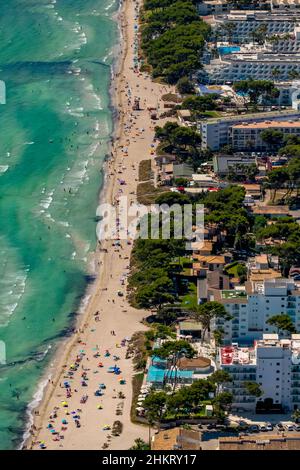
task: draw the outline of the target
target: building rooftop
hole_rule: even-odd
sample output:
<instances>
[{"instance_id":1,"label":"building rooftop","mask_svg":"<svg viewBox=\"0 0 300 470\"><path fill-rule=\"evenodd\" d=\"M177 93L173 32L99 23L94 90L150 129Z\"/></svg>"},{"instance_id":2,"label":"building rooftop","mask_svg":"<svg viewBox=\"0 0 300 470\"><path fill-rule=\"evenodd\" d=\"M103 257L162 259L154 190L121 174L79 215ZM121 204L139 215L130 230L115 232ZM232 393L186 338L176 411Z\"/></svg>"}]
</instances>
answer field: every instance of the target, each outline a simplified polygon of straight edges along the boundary
<instances>
[{"instance_id":1,"label":"building rooftop","mask_svg":"<svg viewBox=\"0 0 300 470\"><path fill-rule=\"evenodd\" d=\"M204 369L208 368L211 364L211 360L209 358L203 357L199 357L197 358L191 358L193 359L183 358L179 359L178 364L179 369L195 368L200 369Z\"/></svg>"},{"instance_id":2,"label":"building rooftop","mask_svg":"<svg viewBox=\"0 0 300 470\"><path fill-rule=\"evenodd\" d=\"M205 240L206 241L192 242L192 248L196 251L201 250L205 251L209 251L211 252L213 247L213 243ZM195 257L200 256L198 255L192 255ZM200 244L201 246L198 245Z\"/></svg>"},{"instance_id":3,"label":"building rooftop","mask_svg":"<svg viewBox=\"0 0 300 470\"><path fill-rule=\"evenodd\" d=\"M278 334L263 334L263 339L255 341L254 347L240 347L236 344L222 347L219 350L219 355L220 361L222 366L241 365L256 365L256 349L259 348L270 348L268 347L286 348L290 349L292 353L291 358L292 363L296 365L300 364L300 334L292 334L290 339L279 339Z\"/></svg>"},{"instance_id":4,"label":"building rooftop","mask_svg":"<svg viewBox=\"0 0 300 470\"><path fill-rule=\"evenodd\" d=\"M286 12L284 15L283 12L271 12L267 10L231 10L230 12L226 13L215 14L210 16L205 17L205 21L213 25L227 21L244 21L256 19L254 20L258 21L291 21L295 20L295 16L290 12Z\"/></svg>"},{"instance_id":5,"label":"building rooftop","mask_svg":"<svg viewBox=\"0 0 300 470\"><path fill-rule=\"evenodd\" d=\"M232 299L241 298L245 298L247 295L245 290L222 290L221 293L222 298L225 299Z\"/></svg>"},{"instance_id":6,"label":"building rooftop","mask_svg":"<svg viewBox=\"0 0 300 470\"><path fill-rule=\"evenodd\" d=\"M259 264L268 264L268 258L267 254L263 254L255 256L255 262Z\"/></svg>"},{"instance_id":7,"label":"building rooftop","mask_svg":"<svg viewBox=\"0 0 300 470\"><path fill-rule=\"evenodd\" d=\"M287 215L289 214L289 210L288 206L254 206L252 209L253 213L258 215L259 214L260 214L265 215L263 214L270 215Z\"/></svg>"},{"instance_id":8,"label":"building rooftop","mask_svg":"<svg viewBox=\"0 0 300 470\"><path fill-rule=\"evenodd\" d=\"M196 255L196 253L193 257L198 261L203 264L205 263L208 264L225 264L225 257L222 255Z\"/></svg>"},{"instance_id":9,"label":"building rooftop","mask_svg":"<svg viewBox=\"0 0 300 470\"><path fill-rule=\"evenodd\" d=\"M193 181L200 182L206 182L210 183L215 180L214 179L213 176L205 173L201 174L200 174L196 173L198 174L193 174L192 177Z\"/></svg>"},{"instance_id":10,"label":"building rooftop","mask_svg":"<svg viewBox=\"0 0 300 470\"><path fill-rule=\"evenodd\" d=\"M179 116L183 118L187 118L191 117L191 112L192 111L188 110L182 109L184 110L177 110L178 117Z\"/></svg>"},{"instance_id":11,"label":"building rooftop","mask_svg":"<svg viewBox=\"0 0 300 470\"><path fill-rule=\"evenodd\" d=\"M294 434L290 433L285 435L264 435L250 436L228 437L219 437L219 450L275 450L279 451L284 450L300 450L300 438L299 434Z\"/></svg>"},{"instance_id":12,"label":"building rooftop","mask_svg":"<svg viewBox=\"0 0 300 470\"><path fill-rule=\"evenodd\" d=\"M280 6L280 7L287 6L300 6L300 0L272 0L272 3L273 7Z\"/></svg>"},{"instance_id":13,"label":"building rooftop","mask_svg":"<svg viewBox=\"0 0 300 470\"><path fill-rule=\"evenodd\" d=\"M220 347L220 360L222 365L233 365L237 364L244 365L255 365L256 361L255 348L239 348L241 347L230 345L232 346Z\"/></svg>"},{"instance_id":14,"label":"building rooftop","mask_svg":"<svg viewBox=\"0 0 300 470\"><path fill-rule=\"evenodd\" d=\"M198 331L202 330L202 325L200 322L190 321L181 321L183 322L179 322L179 329L185 331L183 330L194 331Z\"/></svg>"},{"instance_id":15,"label":"building rooftop","mask_svg":"<svg viewBox=\"0 0 300 470\"><path fill-rule=\"evenodd\" d=\"M283 111L275 111L263 113L253 113L237 115L223 116L220 118L214 118L208 119L205 123L209 124L236 121L242 121L245 119L252 119L254 118L263 119L267 120L268 118L284 116L291 114L292 115L298 114L300 120L300 112L296 112L295 110L285 110Z\"/></svg>"},{"instance_id":16,"label":"building rooftop","mask_svg":"<svg viewBox=\"0 0 300 470\"><path fill-rule=\"evenodd\" d=\"M151 450L173 450L177 449L188 450L200 450L200 446L201 434L199 431L183 429L178 427L170 429L160 431L154 435L152 439Z\"/></svg>"},{"instance_id":17,"label":"building rooftop","mask_svg":"<svg viewBox=\"0 0 300 470\"><path fill-rule=\"evenodd\" d=\"M181 163L183 164L173 164L173 173L174 177L178 176L182 176L191 177L194 171L193 172L193 167L185 163Z\"/></svg>"},{"instance_id":18,"label":"building rooftop","mask_svg":"<svg viewBox=\"0 0 300 470\"><path fill-rule=\"evenodd\" d=\"M265 269L261 269L251 268L250 277L250 281L255 282L256 282L273 279L276 278L281 278L281 273L271 268Z\"/></svg>"},{"instance_id":19,"label":"building rooftop","mask_svg":"<svg viewBox=\"0 0 300 470\"><path fill-rule=\"evenodd\" d=\"M236 124L232 126L232 129L258 129L279 128L296 128L300 129L300 120L295 120L293 121L275 121L253 122L237 124Z\"/></svg>"}]
</instances>

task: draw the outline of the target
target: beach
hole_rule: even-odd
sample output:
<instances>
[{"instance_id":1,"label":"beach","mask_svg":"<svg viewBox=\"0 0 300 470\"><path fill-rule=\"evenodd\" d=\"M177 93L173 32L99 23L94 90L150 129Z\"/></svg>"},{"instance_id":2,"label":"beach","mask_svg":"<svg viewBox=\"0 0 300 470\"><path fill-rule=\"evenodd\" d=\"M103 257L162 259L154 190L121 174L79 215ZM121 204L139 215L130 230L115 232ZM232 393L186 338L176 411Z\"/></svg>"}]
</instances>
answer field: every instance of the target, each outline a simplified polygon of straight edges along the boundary
<instances>
[{"instance_id":1,"label":"beach","mask_svg":"<svg viewBox=\"0 0 300 470\"><path fill-rule=\"evenodd\" d=\"M99 271L95 282L90 291L90 297L85 309L78 319L79 323L74 335L59 348L42 401L35 411L31 435L24 447L32 449L96 449L104 448L125 450L132 446L136 438L148 439L148 427L131 423L130 414L132 394L131 380L134 373L132 359L126 357L128 341L134 332L147 329L142 320L148 313L131 307L126 298L126 290L132 243L122 239L117 245L112 239L98 244L95 262ZM115 76L112 83L112 92L113 104L118 113L118 117L111 149L111 157L106 165L106 184L101 196L101 202L117 204L120 196L127 196L129 205L135 202L138 179L138 169L140 161L151 158L151 145L155 145L154 138L154 126L163 124L164 120L152 121L148 108L155 102L159 110L163 108L161 97L164 93L171 92L172 88L152 81L149 75L134 70L134 43L137 38L137 14L140 3L127 0L121 7L118 18L122 33L122 44ZM119 437L111 437L111 430L115 421L122 422L122 431ZM134 97L139 97L141 110L137 111L132 110ZM120 369L120 373L108 372L108 367ZM97 390L102 390L98 396L94 395Z\"/></svg>"}]
</instances>

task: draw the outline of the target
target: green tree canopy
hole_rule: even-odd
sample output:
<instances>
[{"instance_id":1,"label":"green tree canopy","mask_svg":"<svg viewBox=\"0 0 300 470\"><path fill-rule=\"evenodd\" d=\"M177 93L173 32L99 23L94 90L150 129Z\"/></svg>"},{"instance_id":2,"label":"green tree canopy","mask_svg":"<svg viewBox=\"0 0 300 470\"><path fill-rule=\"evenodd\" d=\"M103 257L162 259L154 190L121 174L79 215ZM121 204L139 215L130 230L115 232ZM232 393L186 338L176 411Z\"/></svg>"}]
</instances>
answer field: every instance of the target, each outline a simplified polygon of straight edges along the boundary
<instances>
[{"instance_id":1,"label":"green tree canopy","mask_svg":"<svg viewBox=\"0 0 300 470\"><path fill-rule=\"evenodd\" d=\"M296 331L295 327L291 318L288 314L279 314L271 317L267 320L268 324L277 328L277 332L279 333L280 331L284 332L295 333Z\"/></svg>"},{"instance_id":2,"label":"green tree canopy","mask_svg":"<svg viewBox=\"0 0 300 470\"><path fill-rule=\"evenodd\" d=\"M262 396L263 392L261 389L259 384L254 381L246 381L242 383L249 394L258 398L261 396Z\"/></svg>"}]
</instances>

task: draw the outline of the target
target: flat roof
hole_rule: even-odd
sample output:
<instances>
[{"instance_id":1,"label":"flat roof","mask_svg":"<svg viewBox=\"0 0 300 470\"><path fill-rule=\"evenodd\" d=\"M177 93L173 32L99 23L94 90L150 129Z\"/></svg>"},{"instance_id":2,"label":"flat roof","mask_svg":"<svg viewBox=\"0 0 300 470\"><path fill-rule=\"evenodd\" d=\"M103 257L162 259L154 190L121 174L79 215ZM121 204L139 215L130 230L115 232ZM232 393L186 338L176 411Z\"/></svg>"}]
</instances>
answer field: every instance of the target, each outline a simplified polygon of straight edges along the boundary
<instances>
[{"instance_id":1,"label":"flat roof","mask_svg":"<svg viewBox=\"0 0 300 470\"><path fill-rule=\"evenodd\" d=\"M225 299L243 298L244 298L247 296L246 291L234 290L222 290L221 293L222 298Z\"/></svg>"},{"instance_id":2,"label":"flat roof","mask_svg":"<svg viewBox=\"0 0 300 470\"><path fill-rule=\"evenodd\" d=\"M211 364L211 360L208 358L203 357L199 357L197 358L193 358L189 359L187 358L183 358L179 359L178 363L178 367L184 369L188 367L202 368L206 368L210 366Z\"/></svg>"},{"instance_id":3,"label":"flat roof","mask_svg":"<svg viewBox=\"0 0 300 470\"><path fill-rule=\"evenodd\" d=\"M172 450L176 449L189 450L200 450L200 441L201 435L200 431L184 429L177 427L170 429L166 430L162 430L153 436L151 446L151 450Z\"/></svg>"},{"instance_id":4,"label":"flat roof","mask_svg":"<svg viewBox=\"0 0 300 470\"><path fill-rule=\"evenodd\" d=\"M268 263L268 258L267 254L263 254L255 256L255 262L260 263Z\"/></svg>"},{"instance_id":5,"label":"flat roof","mask_svg":"<svg viewBox=\"0 0 300 470\"><path fill-rule=\"evenodd\" d=\"M280 278L282 277L280 272L270 268L271 269L264 269L266 270L252 268L251 270L250 277L250 281L254 282L267 280L275 278Z\"/></svg>"},{"instance_id":6,"label":"flat roof","mask_svg":"<svg viewBox=\"0 0 300 470\"><path fill-rule=\"evenodd\" d=\"M236 124L232 126L232 129L255 129L276 128L299 128L300 130L300 121L265 121L263 122L252 122L246 123Z\"/></svg>"},{"instance_id":7,"label":"flat roof","mask_svg":"<svg viewBox=\"0 0 300 470\"><path fill-rule=\"evenodd\" d=\"M212 118L205 121L202 123L205 124L220 123L229 121L243 121L243 119L249 119L256 118L260 119L276 117L276 116L280 117L281 116L298 115L300 119L300 112L295 110L287 110L281 111L283 110L279 111L275 111L262 113L253 113L237 115L232 115L219 118Z\"/></svg>"},{"instance_id":8,"label":"flat roof","mask_svg":"<svg viewBox=\"0 0 300 470\"><path fill-rule=\"evenodd\" d=\"M182 330L197 331L202 330L202 325L200 322L186 321L181 321L183 322L179 322L179 326L180 330Z\"/></svg>"},{"instance_id":9,"label":"flat roof","mask_svg":"<svg viewBox=\"0 0 300 470\"><path fill-rule=\"evenodd\" d=\"M300 450L300 434L295 434L289 433L285 435L257 435L253 436L225 437L219 437L219 449L222 450Z\"/></svg>"},{"instance_id":10,"label":"flat roof","mask_svg":"<svg viewBox=\"0 0 300 470\"><path fill-rule=\"evenodd\" d=\"M230 346L220 347L220 359L222 365L232 365L236 364L247 365L255 365L256 363L255 348L242 348L235 346Z\"/></svg>"},{"instance_id":11,"label":"flat roof","mask_svg":"<svg viewBox=\"0 0 300 470\"><path fill-rule=\"evenodd\" d=\"M191 115L191 111L189 110L177 110L177 114L182 117L190 117Z\"/></svg>"},{"instance_id":12,"label":"flat roof","mask_svg":"<svg viewBox=\"0 0 300 470\"><path fill-rule=\"evenodd\" d=\"M252 209L253 213L260 214L275 214L273 215L280 214L289 214L289 210L288 206L254 206Z\"/></svg>"}]
</instances>

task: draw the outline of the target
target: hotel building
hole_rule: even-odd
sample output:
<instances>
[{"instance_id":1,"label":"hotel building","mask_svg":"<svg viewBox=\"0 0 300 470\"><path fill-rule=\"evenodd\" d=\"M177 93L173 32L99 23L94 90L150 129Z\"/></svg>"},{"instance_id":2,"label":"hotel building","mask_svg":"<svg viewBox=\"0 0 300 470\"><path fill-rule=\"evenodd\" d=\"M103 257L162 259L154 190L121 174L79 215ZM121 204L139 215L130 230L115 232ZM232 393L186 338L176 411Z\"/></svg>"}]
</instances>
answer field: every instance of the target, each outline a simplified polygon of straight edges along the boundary
<instances>
[{"instance_id":1,"label":"hotel building","mask_svg":"<svg viewBox=\"0 0 300 470\"><path fill-rule=\"evenodd\" d=\"M232 378L232 382L228 382L224 388L233 394L233 410L245 410L255 412L257 406L257 402L267 399L271 399L276 406L281 405L283 412L291 411L300 407L300 335L296 334L292 335L291 339L279 339L277 334L265 334L261 340L255 342L254 347L248 348L242 348L234 344L219 348L219 367L223 370L229 372ZM259 385L262 392L262 396L258 398L249 394L244 384L246 382L255 382Z\"/></svg>"},{"instance_id":2,"label":"hotel building","mask_svg":"<svg viewBox=\"0 0 300 470\"><path fill-rule=\"evenodd\" d=\"M230 143L231 127L237 124L270 121L286 121L300 119L300 113L296 110L285 110L283 111L262 113L248 114L237 116L230 116L219 118L209 119L205 121L201 121L198 125L199 130L202 135L202 148L205 149L209 148L214 151L220 149L221 147Z\"/></svg>"}]
</instances>

